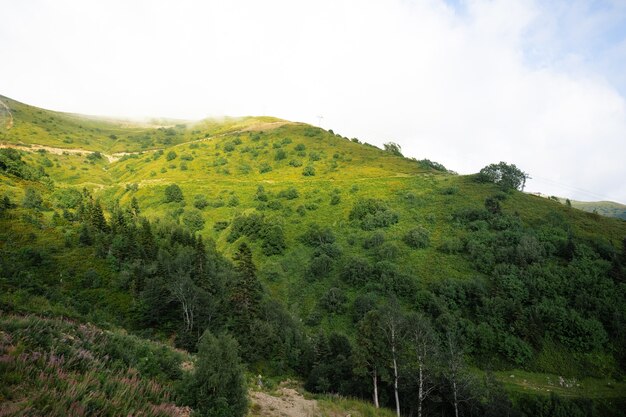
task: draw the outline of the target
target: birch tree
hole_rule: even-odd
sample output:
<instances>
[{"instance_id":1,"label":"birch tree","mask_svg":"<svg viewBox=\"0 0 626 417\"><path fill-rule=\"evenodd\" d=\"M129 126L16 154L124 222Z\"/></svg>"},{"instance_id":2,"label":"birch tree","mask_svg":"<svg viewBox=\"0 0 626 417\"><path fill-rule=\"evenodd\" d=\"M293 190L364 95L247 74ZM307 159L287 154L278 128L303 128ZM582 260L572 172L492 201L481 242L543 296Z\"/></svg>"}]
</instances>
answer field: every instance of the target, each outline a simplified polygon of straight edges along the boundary
<instances>
[{"instance_id":1,"label":"birch tree","mask_svg":"<svg viewBox=\"0 0 626 417\"><path fill-rule=\"evenodd\" d=\"M385 306L380 310L380 322L379 327L384 337L389 354L391 364L394 392L396 411L397 417L400 417L401 413L399 394L399 358L404 337L404 318L396 299L393 299Z\"/></svg>"},{"instance_id":2,"label":"birch tree","mask_svg":"<svg viewBox=\"0 0 626 417\"><path fill-rule=\"evenodd\" d=\"M446 353L445 357L446 363L446 368L445 377L450 385L452 396L452 401L455 413L455 417L459 417L459 412L460 404L471 400L471 387L478 383L467 371L464 360L464 351L458 329L453 327L448 329L445 334L445 345Z\"/></svg>"},{"instance_id":3,"label":"birch tree","mask_svg":"<svg viewBox=\"0 0 626 417\"><path fill-rule=\"evenodd\" d=\"M194 327L195 318L198 307L199 293L200 289L196 286L188 275L184 274L173 278L170 284L170 291L172 295L181 305L183 318L185 325L185 330L190 333Z\"/></svg>"},{"instance_id":4,"label":"birch tree","mask_svg":"<svg viewBox=\"0 0 626 417\"><path fill-rule=\"evenodd\" d=\"M423 413L423 402L437 389L436 378L436 362L439 351L439 341L429 319L420 313L413 313L407 317L407 339L409 343L409 351L412 357L416 369L418 409L418 417L422 417Z\"/></svg>"}]
</instances>

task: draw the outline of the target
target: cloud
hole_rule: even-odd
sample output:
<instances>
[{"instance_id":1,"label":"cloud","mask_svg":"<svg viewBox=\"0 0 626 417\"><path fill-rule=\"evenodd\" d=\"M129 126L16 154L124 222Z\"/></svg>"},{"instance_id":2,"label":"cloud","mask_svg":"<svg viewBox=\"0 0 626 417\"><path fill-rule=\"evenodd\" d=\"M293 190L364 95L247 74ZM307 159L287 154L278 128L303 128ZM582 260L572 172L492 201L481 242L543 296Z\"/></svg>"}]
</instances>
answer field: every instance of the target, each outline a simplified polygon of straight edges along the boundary
<instances>
[{"instance_id":1,"label":"cloud","mask_svg":"<svg viewBox=\"0 0 626 417\"><path fill-rule=\"evenodd\" d=\"M406 155L436 160L461 173L477 172L485 164L506 160L532 174L529 189L581 199L612 198L626 203L625 168L622 159L626 152L626 108L617 73L624 56L619 31L609 31L615 39L605 44L592 37L608 27L619 28L620 3L590 10L583 2L549 4L520 0L474 0L448 3L439 0L341 1L292 2L287 0L210 2L180 1L103 2L62 0L12 3L0 29L0 52L5 63L0 68L0 92L23 101L55 109L100 114L134 116L159 115L188 118L222 115L266 114L317 124L317 115L324 115L323 127L376 144L392 140L401 144ZM553 22L560 22L561 33L548 29ZM605 52L591 59L589 53L601 49ZM573 47L586 37L591 40L579 48Z\"/></svg>"}]
</instances>

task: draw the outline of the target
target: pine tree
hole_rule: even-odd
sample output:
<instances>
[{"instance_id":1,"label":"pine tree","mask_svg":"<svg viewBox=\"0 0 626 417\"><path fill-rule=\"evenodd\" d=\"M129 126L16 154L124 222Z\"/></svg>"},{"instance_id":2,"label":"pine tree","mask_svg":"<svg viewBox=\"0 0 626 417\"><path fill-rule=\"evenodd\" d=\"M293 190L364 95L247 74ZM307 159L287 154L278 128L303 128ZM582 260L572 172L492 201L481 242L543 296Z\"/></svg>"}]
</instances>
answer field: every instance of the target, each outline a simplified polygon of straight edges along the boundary
<instances>
[{"instance_id":1,"label":"pine tree","mask_svg":"<svg viewBox=\"0 0 626 417\"><path fill-rule=\"evenodd\" d=\"M185 393L188 397L188 402L194 410L194 415L201 416L228 416L237 417L245 415L248 407L247 398L247 389L244 376L244 370L238 354L238 345L235 339L228 335L215 336L206 330L199 341L196 368L187 382Z\"/></svg>"},{"instance_id":2,"label":"pine tree","mask_svg":"<svg viewBox=\"0 0 626 417\"><path fill-rule=\"evenodd\" d=\"M242 241L235 255L237 277L232 290L231 299L233 303L234 311L244 320L249 320L258 315L262 297L262 287L256 276L256 268L252 259L252 253L248 245Z\"/></svg>"}]
</instances>

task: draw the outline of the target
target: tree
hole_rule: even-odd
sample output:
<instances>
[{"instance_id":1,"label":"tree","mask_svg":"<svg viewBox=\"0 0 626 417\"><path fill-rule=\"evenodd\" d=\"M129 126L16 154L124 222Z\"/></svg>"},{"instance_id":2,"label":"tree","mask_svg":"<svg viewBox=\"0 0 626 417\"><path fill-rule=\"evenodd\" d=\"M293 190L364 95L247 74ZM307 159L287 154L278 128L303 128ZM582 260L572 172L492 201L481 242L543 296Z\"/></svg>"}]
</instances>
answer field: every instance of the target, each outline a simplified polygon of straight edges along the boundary
<instances>
[{"instance_id":1,"label":"tree","mask_svg":"<svg viewBox=\"0 0 626 417\"><path fill-rule=\"evenodd\" d=\"M131 213L133 217L138 218L140 214L141 211L136 197L133 196L131 201L130 208L130 213Z\"/></svg>"},{"instance_id":2,"label":"tree","mask_svg":"<svg viewBox=\"0 0 626 417\"><path fill-rule=\"evenodd\" d=\"M234 311L246 321L258 315L259 310L262 298L263 290L259 281L256 275L256 268L252 260L252 254L248 245L244 242L242 242L234 256L236 263L237 279L232 289L231 299L234 305Z\"/></svg>"},{"instance_id":3,"label":"tree","mask_svg":"<svg viewBox=\"0 0 626 417\"><path fill-rule=\"evenodd\" d=\"M176 184L172 184L168 186L167 186L165 190L165 201L166 203L173 202L180 202L184 201L184 197L181 188Z\"/></svg>"},{"instance_id":4,"label":"tree","mask_svg":"<svg viewBox=\"0 0 626 417\"><path fill-rule=\"evenodd\" d=\"M28 187L25 192L24 198L22 203L25 208L40 209L42 205L43 201L41 194L36 190L34 188Z\"/></svg>"},{"instance_id":5,"label":"tree","mask_svg":"<svg viewBox=\"0 0 626 417\"><path fill-rule=\"evenodd\" d=\"M194 209L185 211L182 217L183 223L193 232L195 232L204 229L205 222L202 215L200 211Z\"/></svg>"},{"instance_id":6,"label":"tree","mask_svg":"<svg viewBox=\"0 0 626 417\"><path fill-rule=\"evenodd\" d=\"M183 319L185 324L185 329L189 334L193 329L196 315L196 311L199 307L199 291L201 291L192 281L188 274L183 273L173 276L169 286L170 291L173 297L180 303L183 315Z\"/></svg>"},{"instance_id":7,"label":"tree","mask_svg":"<svg viewBox=\"0 0 626 417\"><path fill-rule=\"evenodd\" d=\"M491 182L497 184L506 189L514 189L523 190L525 186L526 180L530 178L528 174L522 171L513 164L508 164L504 162L501 162L497 164L491 164L481 169L478 175L478 180L481 182Z\"/></svg>"},{"instance_id":8,"label":"tree","mask_svg":"<svg viewBox=\"0 0 626 417\"><path fill-rule=\"evenodd\" d=\"M435 359L438 354L438 343L437 336L428 318L420 313L412 313L406 320L408 325L407 334L414 360L417 367L418 403L418 417L422 417L423 403L433 392L436 388L435 379Z\"/></svg>"},{"instance_id":9,"label":"tree","mask_svg":"<svg viewBox=\"0 0 626 417\"><path fill-rule=\"evenodd\" d=\"M108 230L108 226L99 200L94 201L93 203L90 199L87 206L87 213L89 220L90 224L97 230L102 232L106 232Z\"/></svg>"},{"instance_id":10,"label":"tree","mask_svg":"<svg viewBox=\"0 0 626 417\"><path fill-rule=\"evenodd\" d=\"M392 142L388 142L383 145L385 151L397 156L401 156L402 157L403 155L401 151L401 147L399 144Z\"/></svg>"},{"instance_id":11,"label":"tree","mask_svg":"<svg viewBox=\"0 0 626 417\"><path fill-rule=\"evenodd\" d=\"M445 331L445 359L446 363L445 372L445 378L450 385L452 396L452 401L455 412L455 417L459 417L459 407L461 403L469 401L471 399L469 394L471 387L476 385L477 383L467 371L464 360L464 352L460 340L459 329L453 325Z\"/></svg>"},{"instance_id":12,"label":"tree","mask_svg":"<svg viewBox=\"0 0 626 417\"><path fill-rule=\"evenodd\" d=\"M238 353L239 347L235 339L229 335L215 336L206 330L199 341L196 368L183 386L182 395L187 397L187 401L194 410L194 415L206 417L237 417L246 415L248 406L247 399L247 389L244 374L244 370Z\"/></svg>"},{"instance_id":13,"label":"tree","mask_svg":"<svg viewBox=\"0 0 626 417\"><path fill-rule=\"evenodd\" d=\"M400 417L399 380L399 366L398 362L404 335L404 318L399 306L397 300L393 299L380 310L380 317L379 328L383 335L386 342L386 348L388 349L391 362L395 402L397 417Z\"/></svg>"},{"instance_id":14,"label":"tree","mask_svg":"<svg viewBox=\"0 0 626 417\"><path fill-rule=\"evenodd\" d=\"M358 324L358 330L356 342L356 349L354 354L355 366L355 373L358 375L369 375L372 379L373 397L373 401L376 408L380 407L379 403L378 386L379 381L386 371L385 362L386 352L385 340L381 338L380 327L380 315L378 311L369 311Z\"/></svg>"}]
</instances>

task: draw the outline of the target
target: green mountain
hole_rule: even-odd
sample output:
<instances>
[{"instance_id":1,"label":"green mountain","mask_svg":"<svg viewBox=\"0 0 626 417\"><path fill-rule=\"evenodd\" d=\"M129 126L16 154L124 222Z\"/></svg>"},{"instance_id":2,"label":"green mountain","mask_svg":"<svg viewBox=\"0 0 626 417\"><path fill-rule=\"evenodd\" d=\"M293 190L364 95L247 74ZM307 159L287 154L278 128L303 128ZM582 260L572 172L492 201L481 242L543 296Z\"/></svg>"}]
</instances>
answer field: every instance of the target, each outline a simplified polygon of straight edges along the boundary
<instances>
[{"instance_id":1,"label":"green mountain","mask_svg":"<svg viewBox=\"0 0 626 417\"><path fill-rule=\"evenodd\" d=\"M33 376L36 369L50 371L42 361L22 366L19 355L57 355L66 334L89 345L82 354L73 349L66 357L90 355L98 360L98 373L86 375L83 368L59 368L81 381L97 377L102 382L84 389L102 394L102 402L92 402L86 394L72 397L76 406L121 415L161 406L163 415L180 415L190 406L197 415L242 415L239 407L244 366L248 384L270 390L281 380L293 378L318 395L339 394L371 401L375 384L381 406L395 409L395 381L402 415L417 414L421 404L427 413L477 415L538 415L536 409L551 410L542 415L618 415L625 401L626 341L626 222L588 213L496 183L484 175L458 176L434 161L404 158L392 143L385 150L309 125L268 117L209 119L200 121L154 120L140 123L47 111L0 96L4 108L0 142L0 308L5 317L0 324L0 400L12 414L67 409L57 401L68 388L57 377L58 395L19 395L42 389ZM132 377L143 383L161 384L167 392L138 403L113 404L105 381ZM139 347L113 354L81 333L82 322L108 335L129 332ZM33 337L23 330L32 321L57 333ZM170 362L152 364L155 345L172 353ZM218 374L223 384L207 388Z\"/></svg>"}]
</instances>

